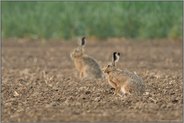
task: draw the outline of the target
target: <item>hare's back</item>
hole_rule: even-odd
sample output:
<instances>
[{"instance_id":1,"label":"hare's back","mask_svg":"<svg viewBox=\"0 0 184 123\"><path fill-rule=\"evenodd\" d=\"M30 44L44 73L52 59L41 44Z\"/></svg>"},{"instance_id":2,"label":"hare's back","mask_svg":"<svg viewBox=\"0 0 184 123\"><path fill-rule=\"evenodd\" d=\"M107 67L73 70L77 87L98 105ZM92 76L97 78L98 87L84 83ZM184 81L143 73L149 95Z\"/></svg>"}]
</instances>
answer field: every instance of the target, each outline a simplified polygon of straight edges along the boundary
<instances>
[{"instance_id":1,"label":"hare's back","mask_svg":"<svg viewBox=\"0 0 184 123\"><path fill-rule=\"evenodd\" d=\"M135 73L133 72L131 72L126 69L125 69L121 71L124 76L128 76L126 77L134 81L134 83L142 84L141 83L143 84L144 83L142 78Z\"/></svg>"},{"instance_id":2,"label":"hare's back","mask_svg":"<svg viewBox=\"0 0 184 123\"><path fill-rule=\"evenodd\" d=\"M144 92L145 88L143 79L135 73L133 72L131 72L125 69L126 70L124 70L121 72L129 78L128 83L128 85L132 87L133 88L135 89L133 89L138 95L138 93L141 94Z\"/></svg>"},{"instance_id":3,"label":"hare's back","mask_svg":"<svg viewBox=\"0 0 184 123\"><path fill-rule=\"evenodd\" d=\"M84 59L84 64L92 67L99 67L99 65L96 60L91 57L87 56L85 56Z\"/></svg>"},{"instance_id":4,"label":"hare's back","mask_svg":"<svg viewBox=\"0 0 184 123\"><path fill-rule=\"evenodd\" d=\"M102 72L99 65L96 60L88 56L87 56L85 57L84 58L84 65L88 68L88 72L91 72L92 74L99 75L101 78Z\"/></svg>"}]
</instances>

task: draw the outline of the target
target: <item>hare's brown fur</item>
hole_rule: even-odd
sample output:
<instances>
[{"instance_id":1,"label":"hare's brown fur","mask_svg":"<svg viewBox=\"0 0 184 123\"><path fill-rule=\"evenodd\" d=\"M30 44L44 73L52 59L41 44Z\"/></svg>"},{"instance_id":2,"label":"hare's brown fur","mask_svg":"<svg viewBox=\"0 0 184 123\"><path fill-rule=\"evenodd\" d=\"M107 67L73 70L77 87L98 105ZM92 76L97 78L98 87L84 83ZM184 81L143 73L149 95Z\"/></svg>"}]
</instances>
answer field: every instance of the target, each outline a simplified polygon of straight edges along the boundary
<instances>
[{"instance_id":1,"label":"hare's brown fur","mask_svg":"<svg viewBox=\"0 0 184 123\"><path fill-rule=\"evenodd\" d=\"M114 89L115 87L115 94L116 94L120 95L122 91L123 93L124 94L130 94L141 95L144 91L145 87L144 89L144 83L141 77L140 77L135 73L128 71L127 69L121 70L117 68L116 67L114 62L112 65L108 65L104 70L104 74L105 73L107 74L108 82Z\"/></svg>"},{"instance_id":2,"label":"hare's brown fur","mask_svg":"<svg viewBox=\"0 0 184 123\"><path fill-rule=\"evenodd\" d=\"M79 72L80 73L80 77L81 79L84 78L101 78L103 73L102 72L99 65L95 59L85 54L84 53L84 47L81 46L73 50L72 54L71 52L71 57L74 62L76 68Z\"/></svg>"}]
</instances>

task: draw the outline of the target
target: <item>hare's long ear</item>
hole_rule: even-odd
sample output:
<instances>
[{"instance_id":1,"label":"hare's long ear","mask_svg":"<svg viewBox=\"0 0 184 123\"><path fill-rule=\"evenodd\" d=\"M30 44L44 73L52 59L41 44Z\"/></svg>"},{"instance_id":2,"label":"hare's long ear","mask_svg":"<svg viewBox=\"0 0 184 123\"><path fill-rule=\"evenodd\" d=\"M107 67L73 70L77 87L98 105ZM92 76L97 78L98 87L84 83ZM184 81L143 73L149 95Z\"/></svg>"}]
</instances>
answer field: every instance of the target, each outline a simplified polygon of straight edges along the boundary
<instances>
[{"instance_id":1,"label":"hare's long ear","mask_svg":"<svg viewBox=\"0 0 184 123\"><path fill-rule=\"evenodd\" d=\"M113 52L113 54L112 58L113 56L112 61L112 65L115 66L116 66L116 62L118 62L120 57L120 53L118 52Z\"/></svg>"},{"instance_id":2,"label":"hare's long ear","mask_svg":"<svg viewBox=\"0 0 184 123\"><path fill-rule=\"evenodd\" d=\"M113 52L112 57L112 66L115 66L116 57L116 53L118 52Z\"/></svg>"},{"instance_id":3,"label":"hare's long ear","mask_svg":"<svg viewBox=\"0 0 184 123\"><path fill-rule=\"evenodd\" d=\"M84 36L81 40L81 44L80 44L83 48L85 46L86 42L86 38Z\"/></svg>"},{"instance_id":4,"label":"hare's long ear","mask_svg":"<svg viewBox=\"0 0 184 123\"><path fill-rule=\"evenodd\" d=\"M114 62L118 62L120 57L120 53L118 52L114 55L116 55L116 61Z\"/></svg>"},{"instance_id":5,"label":"hare's long ear","mask_svg":"<svg viewBox=\"0 0 184 123\"><path fill-rule=\"evenodd\" d=\"M83 37L77 41L79 42L78 43L79 47L84 47L86 43L86 39L87 38Z\"/></svg>"}]
</instances>

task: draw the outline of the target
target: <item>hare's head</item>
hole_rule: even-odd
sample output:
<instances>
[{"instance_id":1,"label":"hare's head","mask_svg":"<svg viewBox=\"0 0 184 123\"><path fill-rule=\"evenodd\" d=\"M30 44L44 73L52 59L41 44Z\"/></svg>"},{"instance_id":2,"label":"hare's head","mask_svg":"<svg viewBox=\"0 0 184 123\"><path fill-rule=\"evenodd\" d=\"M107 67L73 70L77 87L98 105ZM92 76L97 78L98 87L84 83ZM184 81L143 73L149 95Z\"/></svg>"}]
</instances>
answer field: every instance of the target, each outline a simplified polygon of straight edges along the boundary
<instances>
[{"instance_id":1,"label":"hare's head","mask_svg":"<svg viewBox=\"0 0 184 123\"><path fill-rule=\"evenodd\" d=\"M86 40L85 37L83 37L80 42L79 47L76 48L76 50L75 48L71 54L71 58L79 58L83 56L84 54L84 48Z\"/></svg>"},{"instance_id":2,"label":"hare's head","mask_svg":"<svg viewBox=\"0 0 184 123\"><path fill-rule=\"evenodd\" d=\"M116 70L116 62L120 61L119 60L120 54L119 52L114 52L112 56L112 63L107 65L103 70L104 73L108 73L112 71Z\"/></svg>"}]
</instances>

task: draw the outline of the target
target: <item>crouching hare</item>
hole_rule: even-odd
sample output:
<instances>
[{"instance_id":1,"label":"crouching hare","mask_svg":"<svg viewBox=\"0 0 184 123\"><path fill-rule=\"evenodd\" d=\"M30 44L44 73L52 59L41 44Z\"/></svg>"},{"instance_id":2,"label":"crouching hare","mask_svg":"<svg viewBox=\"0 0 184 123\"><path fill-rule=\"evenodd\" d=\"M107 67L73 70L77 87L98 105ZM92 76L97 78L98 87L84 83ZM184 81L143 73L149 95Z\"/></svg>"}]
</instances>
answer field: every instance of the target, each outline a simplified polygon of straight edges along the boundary
<instances>
[{"instance_id":1,"label":"crouching hare","mask_svg":"<svg viewBox=\"0 0 184 123\"><path fill-rule=\"evenodd\" d=\"M115 87L115 92L114 94L120 95L121 97L123 92L123 95L139 95L143 94L143 93L145 89L144 83L141 77L138 76L135 72L131 72L126 69L122 70L118 69L116 66L116 62L118 62L120 55L120 53L116 52L114 52L112 58L112 62L111 64L106 66L103 70L103 71L107 76L108 82L114 89Z\"/></svg>"}]
</instances>

